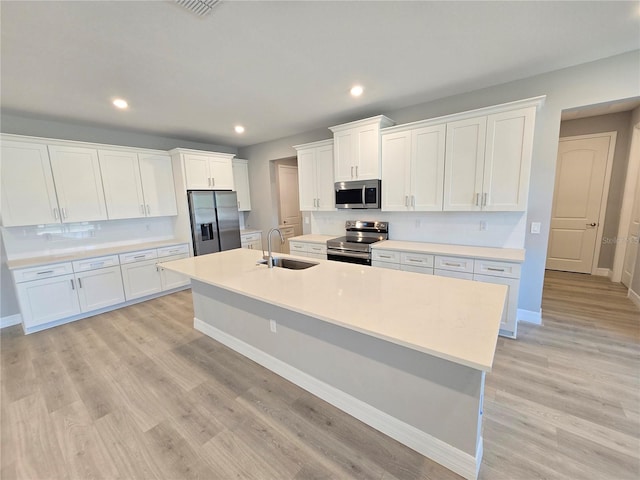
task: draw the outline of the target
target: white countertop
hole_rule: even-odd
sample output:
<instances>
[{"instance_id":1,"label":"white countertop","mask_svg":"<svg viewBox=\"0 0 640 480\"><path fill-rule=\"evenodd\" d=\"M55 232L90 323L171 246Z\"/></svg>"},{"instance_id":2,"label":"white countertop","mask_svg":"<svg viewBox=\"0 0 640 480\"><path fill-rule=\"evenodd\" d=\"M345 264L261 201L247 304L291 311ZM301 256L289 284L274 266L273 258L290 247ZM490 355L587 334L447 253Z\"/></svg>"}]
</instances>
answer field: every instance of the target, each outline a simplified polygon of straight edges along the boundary
<instances>
[{"instance_id":1,"label":"white countertop","mask_svg":"<svg viewBox=\"0 0 640 480\"><path fill-rule=\"evenodd\" d=\"M11 270L35 266L66 262L89 258L93 258L101 256L111 255L162 247L186 243L174 239L169 240L141 243L99 248L90 248L62 254L33 257L11 260L7 261L7 267Z\"/></svg>"},{"instance_id":2,"label":"white countertop","mask_svg":"<svg viewBox=\"0 0 640 480\"><path fill-rule=\"evenodd\" d=\"M519 249L471 246L415 242L387 240L375 243L372 247L373 249L388 250L399 250L417 253L429 253L439 255L470 257L481 259L521 263L525 260L525 249Z\"/></svg>"},{"instance_id":3,"label":"white countertop","mask_svg":"<svg viewBox=\"0 0 640 480\"><path fill-rule=\"evenodd\" d=\"M240 232L241 235L251 234L258 233L262 233L262 231L257 229L241 229Z\"/></svg>"},{"instance_id":4,"label":"white countertop","mask_svg":"<svg viewBox=\"0 0 640 480\"><path fill-rule=\"evenodd\" d=\"M321 244L325 244L328 240L339 237L341 235L329 235L311 234L308 234L289 238L289 241L297 241L309 243Z\"/></svg>"},{"instance_id":5,"label":"white countertop","mask_svg":"<svg viewBox=\"0 0 640 480\"><path fill-rule=\"evenodd\" d=\"M332 261L314 260L318 265L305 270L269 269L264 265L255 265L263 253L246 249L238 249L229 251L163 263L163 267L206 283L309 316L479 370L490 371L492 364L507 291L507 286L376 268Z\"/></svg>"}]
</instances>

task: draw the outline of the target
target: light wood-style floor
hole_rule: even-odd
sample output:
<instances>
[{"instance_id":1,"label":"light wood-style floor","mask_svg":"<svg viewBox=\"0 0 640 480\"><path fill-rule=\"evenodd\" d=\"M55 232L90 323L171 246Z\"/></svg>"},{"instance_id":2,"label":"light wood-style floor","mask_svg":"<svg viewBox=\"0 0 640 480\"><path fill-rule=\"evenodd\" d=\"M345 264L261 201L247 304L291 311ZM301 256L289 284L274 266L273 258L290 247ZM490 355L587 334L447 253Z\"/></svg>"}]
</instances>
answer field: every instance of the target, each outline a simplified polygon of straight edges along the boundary
<instances>
[{"instance_id":1,"label":"light wood-style floor","mask_svg":"<svg viewBox=\"0 0 640 480\"><path fill-rule=\"evenodd\" d=\"M186 291L24 337L19 326L5 329L1 332L0 479L12 479L278 479L459 479L456 475L372 429L223 346L193 330L190 292ZM548 271L544 294L544 326L521 325L518 341L500 338L493 372L487 376L484 427L484 457L480 479L635 479L640 472L640 313L625 296L625 289L602 278Z\"/></svg>"}]
</instances>

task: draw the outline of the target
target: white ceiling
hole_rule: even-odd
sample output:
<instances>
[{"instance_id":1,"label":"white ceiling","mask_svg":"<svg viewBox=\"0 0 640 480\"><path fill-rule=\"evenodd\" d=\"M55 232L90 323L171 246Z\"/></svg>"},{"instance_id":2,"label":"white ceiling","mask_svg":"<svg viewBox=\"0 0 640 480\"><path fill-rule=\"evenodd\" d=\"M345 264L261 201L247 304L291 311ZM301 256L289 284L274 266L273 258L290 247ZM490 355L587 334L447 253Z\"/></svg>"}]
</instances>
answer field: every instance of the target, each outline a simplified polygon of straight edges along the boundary
<instances>
[{"instance_id":1,"label":"white ceiling","mask_svg":"<svg viewBox=\"0 0 640 480\"><path fill-rule=\"evenodd\" d=\"M640 10L638 2L589 1L585 2L484 2L430 1L272 2L222 1L206 17L197 17L171 1L1 2L1 107L4 112L128 129L203 142L242 147L435 99L610 56L640 48ZM129 100L129 111L116 111L109 102L118 95ZM357 100L348 96L349 88L357 82L365 86L365 94ZM233 133L233 125L240 123L247 128L242 137Z\"/></svg>"}]
</instances>

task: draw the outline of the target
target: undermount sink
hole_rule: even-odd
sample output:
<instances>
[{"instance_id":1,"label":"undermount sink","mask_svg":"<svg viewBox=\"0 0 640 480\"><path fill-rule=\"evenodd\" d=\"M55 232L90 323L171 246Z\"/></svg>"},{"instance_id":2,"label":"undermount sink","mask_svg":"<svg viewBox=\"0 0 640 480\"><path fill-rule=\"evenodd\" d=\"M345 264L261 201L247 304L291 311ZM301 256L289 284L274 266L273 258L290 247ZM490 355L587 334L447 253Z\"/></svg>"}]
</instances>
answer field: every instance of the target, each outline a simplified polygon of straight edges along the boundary
<instances>
[{"instance_id":1,"label":"undermount sink","mask_svg":"<svg viewBox=\"0 0 640 480\"><path fill-rule=\"evenodd\" d=\"M301 270L309 268L319 264L315 262L309 262L301 260L287 258L281 257L273 257L273 266L283 268L297 270ZM260 261L257 263L267 265L267 261L268 260L264 259Z\"/></svg>"}]
</instances>

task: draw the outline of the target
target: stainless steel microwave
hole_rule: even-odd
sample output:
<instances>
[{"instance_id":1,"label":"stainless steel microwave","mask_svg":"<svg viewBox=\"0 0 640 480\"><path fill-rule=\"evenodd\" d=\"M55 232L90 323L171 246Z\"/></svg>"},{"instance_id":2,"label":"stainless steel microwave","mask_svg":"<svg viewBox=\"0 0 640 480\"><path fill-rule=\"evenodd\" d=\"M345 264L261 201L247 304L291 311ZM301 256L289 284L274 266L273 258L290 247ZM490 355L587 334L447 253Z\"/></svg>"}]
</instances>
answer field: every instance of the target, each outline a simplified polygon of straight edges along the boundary
<instances>
[{"instance_id":1,"label":"stainless steel microwave","mask_svg":"<svg viewBox=\"0 0 640 480\"><path fill-rule=\"evenodd\" d=\"M335 182L335 206L339 209L379 209L381 200L381 180L366 180L361 181Z\"/></svg>"}]
</instances>

